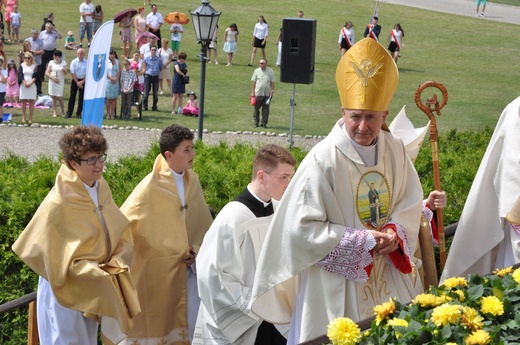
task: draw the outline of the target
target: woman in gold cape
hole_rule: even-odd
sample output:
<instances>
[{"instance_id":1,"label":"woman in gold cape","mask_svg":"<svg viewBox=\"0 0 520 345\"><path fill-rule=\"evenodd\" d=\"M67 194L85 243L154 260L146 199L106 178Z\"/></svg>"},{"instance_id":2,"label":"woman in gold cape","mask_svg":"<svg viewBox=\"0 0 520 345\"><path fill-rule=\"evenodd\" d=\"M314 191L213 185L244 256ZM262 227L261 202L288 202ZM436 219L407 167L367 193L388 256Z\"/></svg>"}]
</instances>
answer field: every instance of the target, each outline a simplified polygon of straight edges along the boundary
<instances>
[{"instance_id":1,"label":"woman in gold cape","mask_svg":"<svg viewBox=\"0 0 520 345\"><path fill-rule=\"evenodd\" d=\"M80 344L97 345L97 324L102 316L115 319L124 333L132 327L131 318L140 311L137 295L128 268L131 260L133 245L128 221L113 201L110 189L102 175L107 144L99 128L79 126L64 135L60 142L64 162L57 175L55 184L38 209L30 222L14 244L12 249L28 266L40 276L37 299L39 335L41 344Z\"/></svg>"}]
</instances>

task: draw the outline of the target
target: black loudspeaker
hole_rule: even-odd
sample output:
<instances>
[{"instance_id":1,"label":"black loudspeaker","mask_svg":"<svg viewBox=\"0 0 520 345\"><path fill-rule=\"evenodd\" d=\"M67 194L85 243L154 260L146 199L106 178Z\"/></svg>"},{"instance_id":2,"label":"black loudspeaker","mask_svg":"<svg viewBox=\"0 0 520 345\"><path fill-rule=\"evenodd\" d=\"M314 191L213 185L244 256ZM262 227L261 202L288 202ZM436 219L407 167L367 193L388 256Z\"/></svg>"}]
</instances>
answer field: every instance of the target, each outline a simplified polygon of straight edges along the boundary
<instances>
[{"instance_id":1,"label":"black loudspeaker","mask_svg":"<svg viewBox=\"0 0 520 345\"><path fill-rule=\"evenodd\" d=\"M282 51L281 62L281 82L289 83L308 84L313 83L314 79L315 48L316 34L316 20L303 18L283 18L283 25Z\"/></svg>"}]
</instances>

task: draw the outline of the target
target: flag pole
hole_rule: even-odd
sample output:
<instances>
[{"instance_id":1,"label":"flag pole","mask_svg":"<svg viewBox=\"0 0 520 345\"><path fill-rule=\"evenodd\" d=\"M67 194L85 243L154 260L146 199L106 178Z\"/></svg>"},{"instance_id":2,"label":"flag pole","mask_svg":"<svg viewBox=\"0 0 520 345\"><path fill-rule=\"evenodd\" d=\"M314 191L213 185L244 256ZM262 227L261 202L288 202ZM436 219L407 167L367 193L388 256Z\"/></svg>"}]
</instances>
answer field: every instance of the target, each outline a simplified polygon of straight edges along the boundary
<instances>
[{"instance_id":1,"label":"flag pole","mask_svg":"<svg viewBox=\"0 0 520 345\"><path fill-rule=\"evenodd\" d=\"M434 112L439 116L441 115L440 110L446 105L448 98L448 94L446 88L440 83L433 81L428 81L421 84L417 89L414 96L416 105L427 115L430 120L430 138L432 154L433 171L434 179L434 188L439 191L441 190L438 148L438 132ZM438 233L439 231L439 246L441 270L443 269L446 261L446 249L444 227L443 212L441 208L436 210ZM427 87L433 87L439 89L442 95L442 100L440 104L436 94L426 100L426 104L423 104L421 100L421 94Z\"/></svg>"},{"instance_id":2,"label":"flag pole","mask_svg":"<svg viewBox=\"0 0 520 345\"><path fill-rule=\"evenodd\" d=\"M369 33L367 37L369 36L373 38L377 41L378 41L377 35L376 37L375 34L372 33L372 28L374 17L377 17L378 15L378 10L379 0L377 0L376 3L373 14L372 15L370 19L368 27L369 27Z\"/></svg>"}]
</instances>

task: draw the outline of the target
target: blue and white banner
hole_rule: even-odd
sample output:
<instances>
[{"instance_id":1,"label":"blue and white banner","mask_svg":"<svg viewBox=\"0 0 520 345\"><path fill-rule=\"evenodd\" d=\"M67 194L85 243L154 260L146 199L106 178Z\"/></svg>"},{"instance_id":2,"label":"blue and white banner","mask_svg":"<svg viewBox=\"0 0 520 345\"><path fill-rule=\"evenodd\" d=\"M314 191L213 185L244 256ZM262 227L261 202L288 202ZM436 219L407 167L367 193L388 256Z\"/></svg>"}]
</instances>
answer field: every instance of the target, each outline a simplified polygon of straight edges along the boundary
<instances>
[{"instance_id":1,"label":"blue and white banner","mask_svg":"<svg viewBox=\"0 0 520 345\"><path fill-rule=\"evenodd\" d=\"M114 21L110 20L101 25L92 40L88 55L88 64L85 85L82 122L82 125L93 125L101 127L103 121L105 104L106 90L106 68L110 50L114 25Z\"/></svg>"}]
</instances>

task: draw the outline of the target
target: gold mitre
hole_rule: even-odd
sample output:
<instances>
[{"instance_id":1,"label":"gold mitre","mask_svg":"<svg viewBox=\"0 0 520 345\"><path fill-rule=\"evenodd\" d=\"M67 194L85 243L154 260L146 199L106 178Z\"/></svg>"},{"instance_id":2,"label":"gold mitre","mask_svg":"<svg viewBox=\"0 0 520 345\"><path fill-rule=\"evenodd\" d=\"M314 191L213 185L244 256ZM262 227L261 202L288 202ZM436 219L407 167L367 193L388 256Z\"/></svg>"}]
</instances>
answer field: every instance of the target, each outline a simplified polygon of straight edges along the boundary
<instances>
[{"instance_id":1,"label":"gold mitre","mask_svg":"<svg viewBox=\"0 0 520 345\"><path fill-rule=\"evenodd\" d=\"M506 215L506 219L510 222L514 224L520 224L520 196L516 201L512 208Z\"/></svg>"},{"instance_id":2,"label":"gold mitre","mask_svg":"<svg viewBox=\"0 0 520 345\"><path fill-rule=\"evenodd\" d=\"M407 106L403 106L403 107L396 117L393 120L388 127L390 131L401 139L405 147L407 153L412 161L415 162L416 159L425 136L429 129L430 121L428 121L427 125L421 128L414 128L413 124L406 115L405 108Z\"/></svg>"},{"instance_id":3,"label":"gold mitre","mask_svg":"<svg viewBox=\"0 0 520 345\"><path fill-rule=\"evenodd\" d=\"M387 111L397 86L399 77L397 67L393 59L383 46L378 42L371 38L365 38L352 46L342 57L337 67L336 76L336 81L341 101L342 108L363 110L382 111Z\"/></svg>"}]
</instances>

